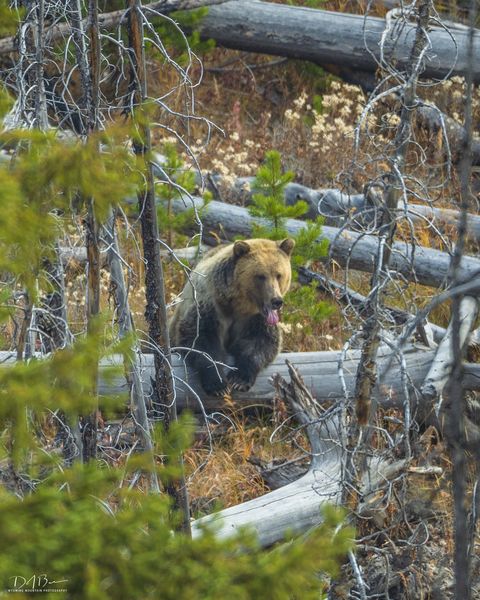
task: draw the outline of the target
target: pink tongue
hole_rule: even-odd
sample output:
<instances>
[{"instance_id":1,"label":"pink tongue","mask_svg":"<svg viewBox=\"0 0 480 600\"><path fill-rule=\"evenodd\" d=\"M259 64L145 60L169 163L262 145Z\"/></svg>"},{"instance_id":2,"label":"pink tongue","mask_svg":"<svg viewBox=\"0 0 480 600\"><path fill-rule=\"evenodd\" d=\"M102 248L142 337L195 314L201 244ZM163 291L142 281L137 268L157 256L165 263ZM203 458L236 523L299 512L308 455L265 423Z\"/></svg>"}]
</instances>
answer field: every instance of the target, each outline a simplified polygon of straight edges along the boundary
<instances>
[{"instance_id":1,"label":"pink tongue","mask_svg":"<svg viewBox=\"0 0 480 600\"><path fill-rule=\"evenodd\" d=\"M277 310L275 310L269 309L267 315L267 324L270 325L276 325L279 321L279 316Z\"/></svg>"}]
</instances>

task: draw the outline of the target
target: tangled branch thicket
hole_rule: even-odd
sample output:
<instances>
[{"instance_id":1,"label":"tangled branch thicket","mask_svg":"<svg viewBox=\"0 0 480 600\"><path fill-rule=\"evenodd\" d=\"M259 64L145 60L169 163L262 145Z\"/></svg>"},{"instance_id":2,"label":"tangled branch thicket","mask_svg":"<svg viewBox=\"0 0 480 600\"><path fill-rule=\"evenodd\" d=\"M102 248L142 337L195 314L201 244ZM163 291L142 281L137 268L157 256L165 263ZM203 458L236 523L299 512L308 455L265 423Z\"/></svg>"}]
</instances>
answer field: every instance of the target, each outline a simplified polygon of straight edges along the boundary
<instances>
[{"instance_id":1,"label":"tangled branch thicket","mask_svg":"<svg viewBox=\"0 0 480 600\"><path fill-rule=\"evenodd\" d=\"M2 71L4 82L15 98L14 106L4 121L6 141L16 129L52 131L70 148L78 147L116 161L113 145L133 146L140 159L145 155L147 162L143 165L145 182L151 177L151 149L145 141L151 130L165 130L177 137L194 168L198 166L189 145L189 129L191 121L204 128L207 141L214 126L208 119L196 115L193 93L201 78L201 63L191 50L185 36L175 21L167 15L178 3L165 6L135 4L118 16L116 31L99 29L98 4L93 0L86 7L81 3L33 2L24 7L17 6L21 20L17 36L17 51L10 67ZM10 279L4 283L6 291L14 288L13 332L5 325L6 341L16 348L17 357L28 359L35 352L46 353L70 345L74 337L90 331L94 318L100 311L100 301L113 300L110 341L134 334L132 315L128 298L131 285L147 270L147 298L150 291L148 269L153 262L143 258L136 231L147 210L141 197L138 219L128 219L120 205L105 209L100 195L108 192L95 188L96 171L89 173L88 168L96 168L85 159L85 164L72 164L73 174L64 173L64 194L78 175L80 183L70 198L70 210L57 211L48 216L57 220L59 237L56 241L56 258L38 272L34 270L36 294L26 292L20 280ZM147 407L153 420L165 421L170 409L161 407L151 398L145 398L141 381L144 368L139 347L135 345L132 356L125 364L132 397L132 412L126 419L131 421L144 449L153 449ZM67 462L78 456L94 457L97 447L97 416L82 417L79 425L70 427L65 423L63 444ZM143 36L150 55L162 64L162 76L168 84L161 96L149 96L144 59L125 39L125 32L131 33L138 24L136 34ZM186 52L181 65L170 57L154 25L154 21L167 22L183 40ZM170 372L168 340L154 339L151 325L149 332L139 330L143 348L161 358L163 372ZM75 254L75 249L86 245L87 270L76 278L69 275L66 285L63 267L65 253ZM160 174L154 185L166 184L187 199L190 193L170 177L167 171L158 167ZM123 166L119 161L116 168L124 170L125 183L135 179L142 163L135 164L132 153ZM131 256L126 261L118 244L117 223L122 225L121 239L125 238ZM12 162L29 145L26 137L25 142L11 146ZM111 461L113 449L100 442L99 449ZM151 242L155 248L162 242L154 228ZM109 181L110 201L114 200L113 181ZM50 248L44 247L45 256L51 256ZM109 270L100 270L104 262ZM47 34L56 32L51 40ZM124 456L121 449L116 458ZM135 274L134 263L140 268ZM133 126L123 127L125 121Z\"/></svg>"}]
</instances>

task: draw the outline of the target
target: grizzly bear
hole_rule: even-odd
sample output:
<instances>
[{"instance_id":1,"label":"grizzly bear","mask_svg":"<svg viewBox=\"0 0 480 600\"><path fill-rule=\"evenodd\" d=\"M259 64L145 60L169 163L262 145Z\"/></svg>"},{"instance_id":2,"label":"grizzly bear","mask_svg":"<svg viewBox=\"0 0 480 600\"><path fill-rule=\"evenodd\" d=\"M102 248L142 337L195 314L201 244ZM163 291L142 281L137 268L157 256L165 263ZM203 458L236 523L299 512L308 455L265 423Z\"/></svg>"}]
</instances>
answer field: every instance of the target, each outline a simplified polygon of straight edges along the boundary
<instances>
[{"instance_id":1,"label":"grizzly bear","mask_svg":"<svg viewBox=\"0 0 480 600\"><path fill-rule=\"evenodd\" d=\"M295 244L294 240L288 238L278 242L265 239L253 239L237 242L212 250L198 263L182 293L180 302L177 306L170 323L171 344L186 354L188 364L198 373L204 391L212 396L222 394L228 389L246 391L253 385L259 372L274 360L280 349L281 337L278 311L283 303L283 297L289 288L291 280L290 256ZM217 362L224 362L232 358L234 368L226 369L226 377Z\"/></svg>"}]
</instances>

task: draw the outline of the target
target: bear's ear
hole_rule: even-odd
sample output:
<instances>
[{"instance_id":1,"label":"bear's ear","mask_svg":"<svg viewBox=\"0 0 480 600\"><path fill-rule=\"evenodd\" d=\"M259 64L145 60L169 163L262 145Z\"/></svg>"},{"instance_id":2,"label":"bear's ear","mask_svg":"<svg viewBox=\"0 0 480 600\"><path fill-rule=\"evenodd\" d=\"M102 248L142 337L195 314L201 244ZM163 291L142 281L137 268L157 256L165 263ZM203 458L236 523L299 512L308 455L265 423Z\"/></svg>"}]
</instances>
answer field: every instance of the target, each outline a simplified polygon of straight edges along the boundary
<instances>
[{"instance_id":1,"label":"bear's ear","mask_svg":"<svg viewBox=\"0 0 480 600\"><path fill-rule=\"evenodd\" d=\"M233 254L235 258L239 258L249 253L251 249L248 243L240 240L235 242L233 248Z\"/></svg>"},{"instance_id":2,"label":"bear's ear","mask_svg":"<svg viewBox=\"0 0 480 600\"><path fill-rule=\"evenodd\" d=\"M287 238L279 242L279 248L289 256L292 254L293 249L295 245L295 240L294 240L290 238Z\"/></svg>"}]
</instances>

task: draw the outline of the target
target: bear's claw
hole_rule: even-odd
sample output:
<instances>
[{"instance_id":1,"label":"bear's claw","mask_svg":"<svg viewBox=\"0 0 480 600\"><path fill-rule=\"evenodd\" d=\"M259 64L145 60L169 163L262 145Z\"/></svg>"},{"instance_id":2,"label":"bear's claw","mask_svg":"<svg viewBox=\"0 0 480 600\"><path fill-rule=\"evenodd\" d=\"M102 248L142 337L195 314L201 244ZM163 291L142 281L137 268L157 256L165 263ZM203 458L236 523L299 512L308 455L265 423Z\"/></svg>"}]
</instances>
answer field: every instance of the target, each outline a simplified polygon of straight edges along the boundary
<instances>
[{"instance_id":1,"label":"bear's claw","mask_svg":"<svg viewBox=\"0 0 480 600\"><path fill-rule=\"evenodd\" d=\"M245 380L236 372L228 373L227 380L231 390L243 392L247 391L252 387L253 383Z\"/></svg>"}]
</instances>

